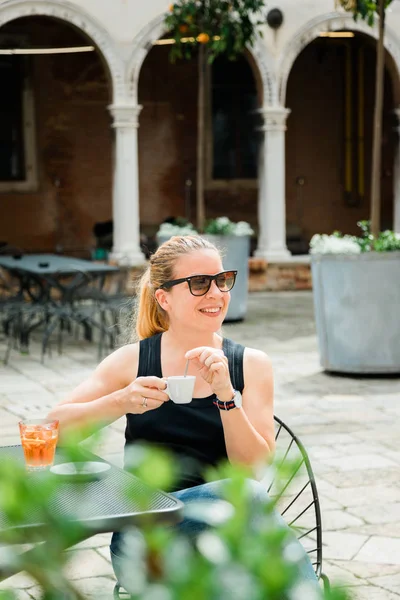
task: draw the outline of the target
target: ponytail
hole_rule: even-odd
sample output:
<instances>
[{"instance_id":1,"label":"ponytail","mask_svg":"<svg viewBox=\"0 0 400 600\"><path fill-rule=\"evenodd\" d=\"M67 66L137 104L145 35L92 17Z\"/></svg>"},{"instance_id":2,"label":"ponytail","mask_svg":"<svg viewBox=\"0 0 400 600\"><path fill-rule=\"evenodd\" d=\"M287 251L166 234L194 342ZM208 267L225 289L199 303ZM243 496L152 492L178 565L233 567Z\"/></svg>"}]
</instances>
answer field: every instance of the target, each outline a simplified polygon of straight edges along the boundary
<instances>
[{"instance_id":1,"label":"ponytail","mask_svg":"<svg viewBox=\"0 0 400 600\"><path fill-rule=\"evenodd\" d=\"M140 280L138 288L138 304L136 313L135 324L136 335L139 340L144 339L165 331L168 329L168 318L166 313L160 306L155 298L155 294L150 281L150 268L148 267Z\"/></svg>"}]
</instances>

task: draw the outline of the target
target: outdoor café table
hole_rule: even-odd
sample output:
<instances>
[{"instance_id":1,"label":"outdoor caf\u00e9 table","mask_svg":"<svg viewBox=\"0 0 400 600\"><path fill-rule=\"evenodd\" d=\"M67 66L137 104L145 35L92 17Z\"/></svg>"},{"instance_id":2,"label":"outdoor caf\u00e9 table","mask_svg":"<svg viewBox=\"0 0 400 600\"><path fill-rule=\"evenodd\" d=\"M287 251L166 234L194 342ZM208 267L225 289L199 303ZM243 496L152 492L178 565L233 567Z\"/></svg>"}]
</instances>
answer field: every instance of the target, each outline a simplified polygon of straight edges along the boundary
<instances>
[{"instance_id":1,"label":"outdoor caf\u00e9 table","mask_svg":"<svg viewBox=\"0 0 400 600\"><path fill-rule=\"evenodd\" d=\"M76 282L74 287L77 288L86 283L84 275L86 274L92 279L97 279L104 280L105 275L118 271L117 267L110 265L77 258L52 254L27 254L19 256L0 256L0 266L8 270L18 277L22 288L29 294L33 300L37 299L32 292L32 286L37 283L41 290L41 295L49 293L52 288L56 288L63 294L71 291L71 285L67 286L60 283L60 278L64 276L73 275L80 275Z\"/></svg>"},{"instance_id":2,"label":"outdoor caf\u00e9 table","mask_svg":"<svg viewBox=\"0 0 400 600\"><path fill-rule=\"evenodd\" d=\"M134 525L140 526L144 518L150 517L159 522L174 524L182 519L183 503L165 492L150 490L139 478L111 464L104 478L83 482L61 481L50 501L50 508L68 519L72 513L82 527L81 539L74 540L74 544L97 534L123 530ZM19 531L36 529L39 537L43 526L34 509L26 513L18 526ZM24 462L22 446L0 446L0 461L6 461L8 457ZM0 513L0 539L2 532L12 532L5 519L4 515ZM149 494L148 506L145 511L136 499L141 497L147 490ZM0 564L0 582L14 573ZM37 473L26 474L30 479L31 486L40 485L40 478ZM65 462L61 449L57 449L55 464ZM102 458L85 452L86 459L105 462Z\"/></svg>"},{"instance_id":3,"label":"outdoor caf\u00e9 table","mask_svg":"<svg viewBox=\"0 0 400 600\"><path fill-rule=\"evenodd\" d=\"M91 324L101 330L103 326L89 315L83 315L75 303L79 293L83 292L92 282L97 282L97 291L101 290L106 274L116 273L120 270L114 266L71 257L52 254L28 254L19 256L0 256L0 267L8 270L18 278L20 287L18 296L27 295L31 302L32 313L39 307L43 309L43 315L41 319L35 321L27 327L23 327L20 336L21 347L28 347L30 332L46 321L46 328L42 353L43 355L49 337L57 322L57 317L77 322L85 327L85 338L91 340ZM48 319L51 315L56 316L54 320Z\"/></svg>"}]
</instances>

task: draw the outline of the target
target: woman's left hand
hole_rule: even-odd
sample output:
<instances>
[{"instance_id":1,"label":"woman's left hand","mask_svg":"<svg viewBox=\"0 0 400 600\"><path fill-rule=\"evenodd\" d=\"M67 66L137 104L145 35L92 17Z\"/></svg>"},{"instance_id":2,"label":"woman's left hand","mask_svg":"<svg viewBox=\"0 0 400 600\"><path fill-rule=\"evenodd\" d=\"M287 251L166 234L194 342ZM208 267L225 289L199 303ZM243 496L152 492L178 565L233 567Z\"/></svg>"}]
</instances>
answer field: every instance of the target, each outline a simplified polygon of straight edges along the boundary
<instances>
[{"instance_id":1,"label":"woman's left hand","mask_svg":"<svg viewBox=\"0 0 400 600\"><path fill-rule=\"evenodd\" d=\"M224 395L229 401L232 397L233 393L233 387L230 378L228 361L222 350L210 347L202 347L191 349L185 354L185 358L190 360L198 369L200 374L206 382L210 384L212 390L221 400L225 400Z\"/></svg>"}]
</instances>

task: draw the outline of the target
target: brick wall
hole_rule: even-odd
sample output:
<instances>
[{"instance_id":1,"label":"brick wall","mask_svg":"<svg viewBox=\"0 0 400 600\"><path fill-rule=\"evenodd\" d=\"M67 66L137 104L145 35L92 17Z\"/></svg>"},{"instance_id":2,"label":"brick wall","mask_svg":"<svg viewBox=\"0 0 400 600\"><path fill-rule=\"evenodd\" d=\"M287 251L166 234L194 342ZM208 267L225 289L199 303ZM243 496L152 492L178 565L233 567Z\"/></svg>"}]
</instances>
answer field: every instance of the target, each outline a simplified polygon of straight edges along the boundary
<instances>
[{"instance_id":1,"label":"brick wall","mask_svg":"<svg viewBox=\"0 0 400 600\"><path fill-rule=\"evenodd\" d=\"M107 74L97 53L71 55L37 56L31 61L35 101L39 187L36 193L0 193L0 239L30 250L54 251L58 244L66 252L87 255L94 244L92 229L95 222L111 219L112 213L112 168L113 132L107 106L111 100ZM292 111L288 121L287 142L287 221L289 226L299 230L307 241L314 233L339 229L349 232L356 232L356 221L369 215L368 188L369 184L374 48L369 50L366 86L366 168L367 195L357 207L346 206L343 193L343 81L336 53L324 52L318 43L308 46L297 60L289 79L287 105ZM185 214L185 180L192 180L190 216L195 219L196 145L197 125L197 61L169 63L167 46L151 49L145 60L140 74L139 101L143 106L139 126L140 215L142 228L152 234L165 217ZM67 24L46 18L31 17L11 22L0 29L4 33L25 35L33 46L81 45L89 42ZM245 219L257 228L257 188L229 187L206 190L206 215L212 217L226 214L235 220ZM390 80L387 76L386 85L382 183L383 227L392 225L394 129L389 117L393 104ZM302 188L295 182L298 177L306 178Z\"/></svg>"},{"instance_id":2,"label":"brick wall","mask_svg":"<svg viewBox=\"0 0 400 600\"><path fill-rule=\"evenodd\" d=\"M96 52L84 54L58 55L42 55L32 58L31 71L34 90L39 186L36 193L1 193L0 239L29 250L54 251L57 244L69 253L88 254L93 243L92 229L95 222L112 218L112 131L110 127L111 120L107 110L110 90L104 69ZM33 17L28 19L19 19L1 28L2 33L16 33L27 37L33 47L86 45L90 42L67 25L50 19ZM59 188L54 184L59 179Z\"/></svg>"},{"instance_id":3,"label":"brick wall","mask_svg":"<svg viewBox=\"0 0 400 600\"><path fill-rule=\"evenodd\" d=\"M321 232L331 233L335 229L350 233L358 233L357 220L368 218L370 213L369 198L372 146L372 123L374 96L375 58L375 44L365 42L362 36L346 41L354 49L363 44L365 65L364 73L365 77L364 89L365 115L363 122L365 129L365 196L352 207L346 203L344 190L345 114L344 46L343 41L321 39L308 46L296 60L288 81L287 106L291 109L286 140L286 208L287 222L296 225L308 241L314 233ZM393 211L393 157L397 143L394 132L393 113L393 96L390 76L386 74L381 192L382 200L382 227L392 227ZM355 137L354 151L356 157L359 108L356 94L358 82L356 61L358 57L354 50L353 99L351 124ZM354 179L357 175L355 160L353 160ZM298 182L299 176L305 179L303 187Z\"/></svg>"}]
</instances>

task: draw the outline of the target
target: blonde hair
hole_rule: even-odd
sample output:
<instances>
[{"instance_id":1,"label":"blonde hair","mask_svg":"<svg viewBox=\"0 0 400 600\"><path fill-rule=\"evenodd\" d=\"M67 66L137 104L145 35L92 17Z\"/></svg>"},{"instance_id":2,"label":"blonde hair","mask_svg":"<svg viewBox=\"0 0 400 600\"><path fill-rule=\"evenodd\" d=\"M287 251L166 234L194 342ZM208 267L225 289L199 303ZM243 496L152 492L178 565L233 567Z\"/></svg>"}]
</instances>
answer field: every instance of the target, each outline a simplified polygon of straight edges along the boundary
<instances>
[{"instance_id":1,"label":"blonde hair","mask_svg":"<svg viewBox=\"0 0 400 600\"><path fill-rule=\"evenodd\" d=\"M179 257L198 250L213 250L219 254L218 249L206 239L199 236L174 236L160 246L150 258L150 264L141 278L138 285L137 294L138 302L134 318L133 337L140 340L168 330L169 324L167 313L161 308L156 299L155 292L165 283L174 278L174 266Z\"/></svg>"}]
</instances>

